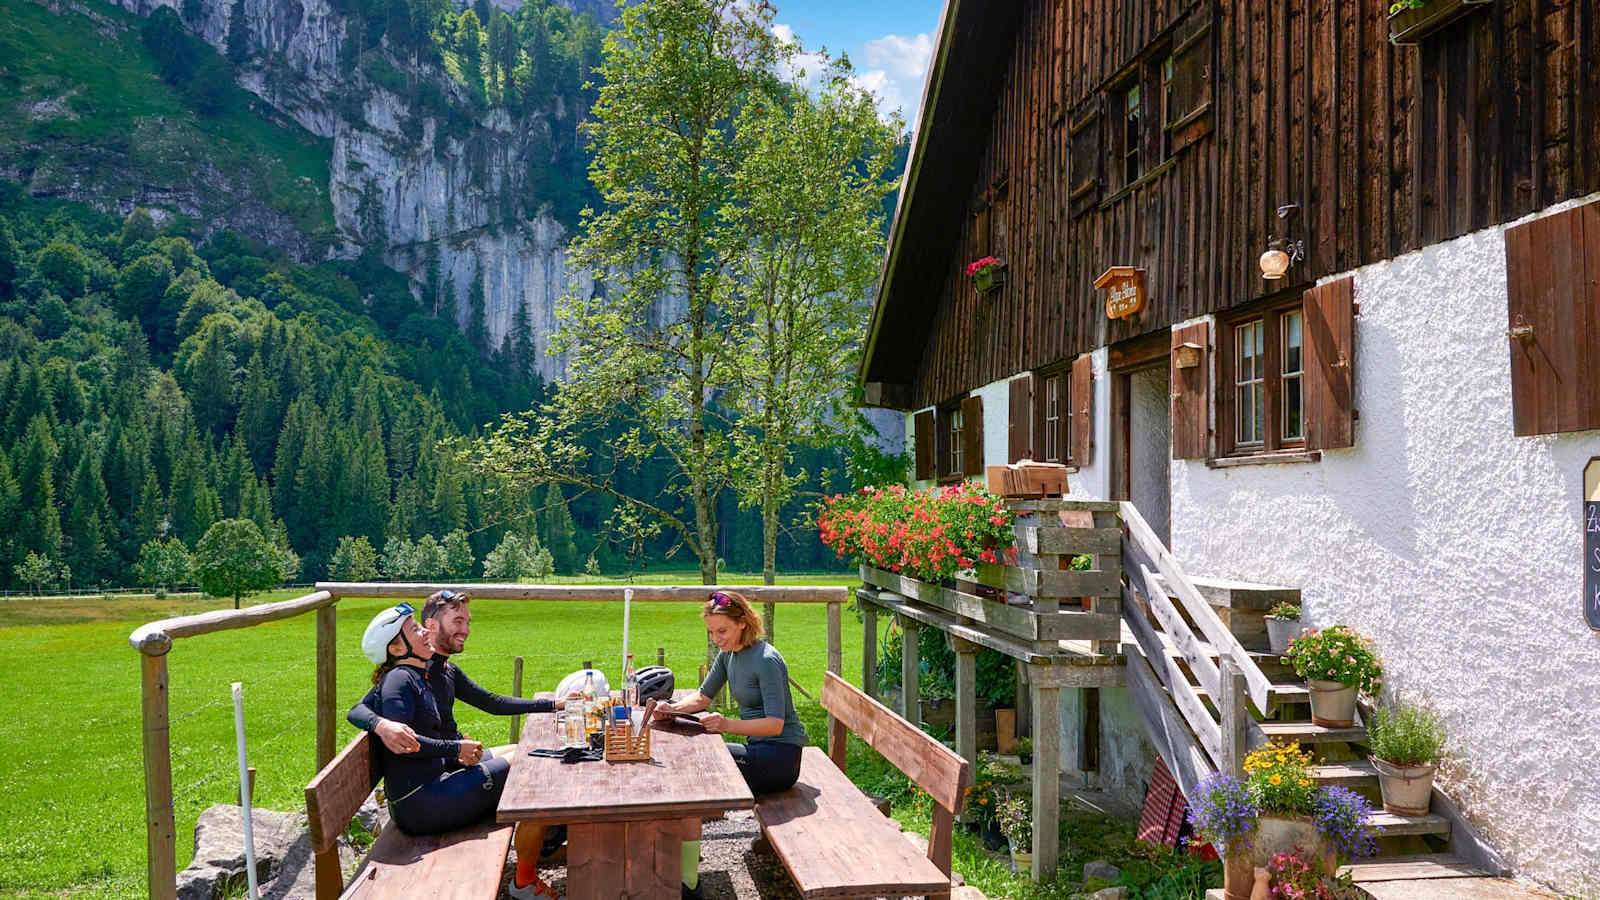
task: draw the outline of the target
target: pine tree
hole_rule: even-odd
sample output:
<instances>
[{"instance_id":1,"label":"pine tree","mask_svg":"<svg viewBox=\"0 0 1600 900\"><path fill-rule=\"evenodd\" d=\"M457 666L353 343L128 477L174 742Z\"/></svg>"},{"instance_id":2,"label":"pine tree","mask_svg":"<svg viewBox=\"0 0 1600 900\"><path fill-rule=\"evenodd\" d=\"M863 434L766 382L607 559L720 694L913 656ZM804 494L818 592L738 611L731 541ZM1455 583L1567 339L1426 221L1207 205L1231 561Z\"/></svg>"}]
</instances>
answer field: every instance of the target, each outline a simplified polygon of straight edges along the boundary
<instances>
[{"instance_id":1,"label":"pine tree","mask_svg":"<svg viewBox=\"0 0 1600 900\"><path fill-rule=\"evenodd\" d=\"M453 44L462 78L472 95L479 100L485 99L481 21L477 13L470 9L463 12L457 21Z\"/></svg>"},{"instance_id":2,"label":"pine tree","mask_svg":"<svg viewBox=\"0 0 1600 900\"><path fill-rule=\"evenodd\" d=\"M226 42L226 55L229 61L236 65L242 64L248 59L250 50L249 43L250 33L243 0L234 0L230 10Z\"/></svg>"},{"instance_id":3,"label":"pine tree","mask_svg":"<svg viewBox=\"0 0 1600 900\"><path fill-rule=\"evenodd\" d=\"M235 431L244 442L253 466L260 471L268 469L273 461L277 437L282 425L281 420L282 410L275 381L269 374L261 354L257 349L247 363Z\"/></svg>"},{"instance_id":4,"label":"pine tree","mask_svg":"<svg viewBox=\"0 0 1600 900\"><path fill-rule=\"evenodd\" d=\"M490 338L486 323L486 305L482 273L481 269L474 276L469 289L469 320L466 336L469 344L482 358L487 358L490 351Z\"/></svg>"},{"instance_id":5,"label":"pine tree","mask_svg":"<svg viewBox=\"0 0 1600 900\"><path fill-rule=\"evenodd\" d=\"M555 570L563 574L575 574L580 562L575 542L575 528L563 489L559 483L552 482L549 486L540 522L545 545L551 553Z\"/></svg>"},{"instance_id":6,"label":"pine tree","mask_svg":"<svg viewBox=\"0 0 1600 900\"><path fill-rule=\"evenodd\" d=\"M97 454L86 452L81 455L72 483L71 501L63 533L65 560L83 583L97 583L115 576L108 544L108 527L111 517L106 487L100 474Z\"/></svg>"},{"instance_id":7,"label":"pine tree","mask_svg":"<svg viewBox=\"0 0 1600 900\"><path fill-rule=\"evenodd\" d=\"M146 471L139 493L133 517L133 536L135 543L142 546L146 542L166 535L170 529L168 509L154 470Z\"/></svg>"},{"instance_id":8,"label":"pine tree","mask_svg":"<svg viewBox=\"0 0 1600 900\"><path fill-rule=\"evenodd\" d=\"M41 415L35 417L29 425L19 450L14 459L19 490L20 524L18 535L26 548L59 558L62 537L59 515L56 506L54 469L60 450L52 435L48 421Z\"/></svg>"},{"instance_id":9,"label":"pine tree","mask_svg":"<svg viewBox=\"0 0 1600 900\"><path fill-rule=\"evenodd\" d=\"M22 510L19 485L5 451L0 450L0 567L0 580L11 571L10 567L20 560L19 530L21 526Z\"/></svg>"},{"instance_id":10,"label":"pine tree","mask_svg":"<svg viewBox=\"0 0 1600 900\"><path fill-rule=\"evenodd\" d=\"M204 329L199 352L188 360L183 386L190 403L194 418L198 427L216 437L224 435L233 424L235 395L234 378L235 359L226 344L223 327L213 324Z\"/></svg>"},{"instance_id":11,"label":"pine tree","mask_svg":"<svg viewBox=\"0 0 1600 900\"><path fill-rule=\"evenodd\" d=\"M0 300L9 300L13 295L15 282L18 271L19 254L20 252L10 225L4 219L0 219Z\"/></svg>"}]
</instances>

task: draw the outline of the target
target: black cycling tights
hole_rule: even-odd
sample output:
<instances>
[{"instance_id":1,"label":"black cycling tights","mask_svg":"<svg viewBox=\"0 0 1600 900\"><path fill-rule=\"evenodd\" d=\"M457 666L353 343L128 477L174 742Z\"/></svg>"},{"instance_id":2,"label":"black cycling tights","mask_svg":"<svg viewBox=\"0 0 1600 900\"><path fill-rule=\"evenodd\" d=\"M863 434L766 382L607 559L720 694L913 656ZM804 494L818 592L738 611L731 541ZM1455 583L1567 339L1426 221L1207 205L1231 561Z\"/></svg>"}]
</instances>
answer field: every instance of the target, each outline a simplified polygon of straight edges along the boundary
<instances>
[{"instance_id":1,"label":"black cycling tights","mask_svg":"<svg viewBox=\"0 0 1600 900\"><path fill-rule=\"evenodd\" d=\"M455 830L493 817L509 773L510 761L503 757L493 757L474 765L446 773L425 784L408 797L390 800L394 821L405 833L416 835L438 834Z\"/></svg>"},{"instance_id":2,"label":"black cycling tights","mask_svg":"<svg viewBox=\"0 0 1600 900\"><path fill-rule=\"evenodd\" d=\"M727 743L727 747L753 794L757 795L780 792L788 789L796 783L800 772L803 747L798 745L773 741L753 741L748 744Z\"/></svg>"}]
</instances>

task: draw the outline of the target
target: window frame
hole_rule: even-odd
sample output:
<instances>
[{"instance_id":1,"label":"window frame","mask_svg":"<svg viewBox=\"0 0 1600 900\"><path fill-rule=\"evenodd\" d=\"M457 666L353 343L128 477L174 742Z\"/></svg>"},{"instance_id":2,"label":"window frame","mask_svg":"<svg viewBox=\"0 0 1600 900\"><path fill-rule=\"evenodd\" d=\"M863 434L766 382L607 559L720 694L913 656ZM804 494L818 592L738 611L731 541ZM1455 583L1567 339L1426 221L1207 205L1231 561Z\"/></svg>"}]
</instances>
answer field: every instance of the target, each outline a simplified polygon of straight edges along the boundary
<instances>
[{"instance_id":1,"label":"window frame","mask_svg":"<svg viewBox=\"0 0 1600 900\"><path fill-rule=\"evenodd\" d=\"M1219 334L1216 343L1218 353L1217 392L1217 457L1240 457L1306 450L1306 411L1305 328L1302 296L1298 292L1292 297L1271 299L1218 315ZM1241 409L1238 399L1239 371L1238 329L1260 321L1262 340L1259 389L1262 393L1262 436L1258 442L1243 442L1238 439ZM1298 379L1300 392L1300 437L1284 438L1285 393L1284 322L1288 315L1299 315L1301 323L1300 369Z\"/></svg>"},{"instance_id":2,"label":"window frame","mask_svg":"<svg viewBox=\"0 0 1600 900\"><path fill-rule=\"evenodd\" d=\"M1032 443L1036 444L1032 457L1035 462L1051 462L1073 467L1078 465L1073 455L1073 427L1071 383L1072 361L1068 360L1041 368L1033 371L1034 387L1032 409L1032 419L1036 425ZM1052 382L1058 383L1057 412L1058 430L1055 436L1058 443L1058 456L1053 459L1049 457L1045 445L1049 438L1049 420L1046 416L1049 389Z\"/></svg>"}]
</instances>

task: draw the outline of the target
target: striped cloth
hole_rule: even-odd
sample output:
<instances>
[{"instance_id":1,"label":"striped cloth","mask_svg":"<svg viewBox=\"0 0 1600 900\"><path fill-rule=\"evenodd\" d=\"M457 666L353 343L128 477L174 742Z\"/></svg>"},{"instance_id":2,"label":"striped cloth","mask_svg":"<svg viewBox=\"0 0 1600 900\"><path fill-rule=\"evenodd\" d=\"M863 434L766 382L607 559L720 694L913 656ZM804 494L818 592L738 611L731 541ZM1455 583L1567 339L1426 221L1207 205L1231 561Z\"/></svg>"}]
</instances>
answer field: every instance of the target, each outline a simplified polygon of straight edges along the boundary
<instances>
[{"instance_id":1,"label":"striped cloth","mask_svg":"<svg viewBox=\"0 0 1600 900\"><path fill-rule=\"evenodd\" d=\"M1147 788L1143 810L1137 833L1139 840L1163 846L1177 847L1184 828L1188 804L1163 759L1158 755L1154 772Z\"/></svg>"}]
</instances>

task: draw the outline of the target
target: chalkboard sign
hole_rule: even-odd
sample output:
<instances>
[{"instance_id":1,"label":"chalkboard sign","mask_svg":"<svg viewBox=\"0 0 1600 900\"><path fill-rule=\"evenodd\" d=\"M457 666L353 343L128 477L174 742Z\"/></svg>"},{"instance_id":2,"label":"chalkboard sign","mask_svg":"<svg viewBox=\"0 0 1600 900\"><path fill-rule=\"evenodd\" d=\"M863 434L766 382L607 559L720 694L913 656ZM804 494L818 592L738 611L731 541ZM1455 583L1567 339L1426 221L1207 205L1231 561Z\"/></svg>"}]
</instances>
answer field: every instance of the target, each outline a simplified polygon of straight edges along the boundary
<instances>
[{"instance_id":1,"label":"chalkboard sign","mask_svg":"<svg viewBox=\"0 0 1600 900\"><path fill-rule=\"evenodd\" d=\"M1600 630L1600 456L1589 461L1584 473L1583 532L1583 560L1584 576L1583 583L1584 611L1586 622L1592 629Z\"/></svg>"}]
</instances>

